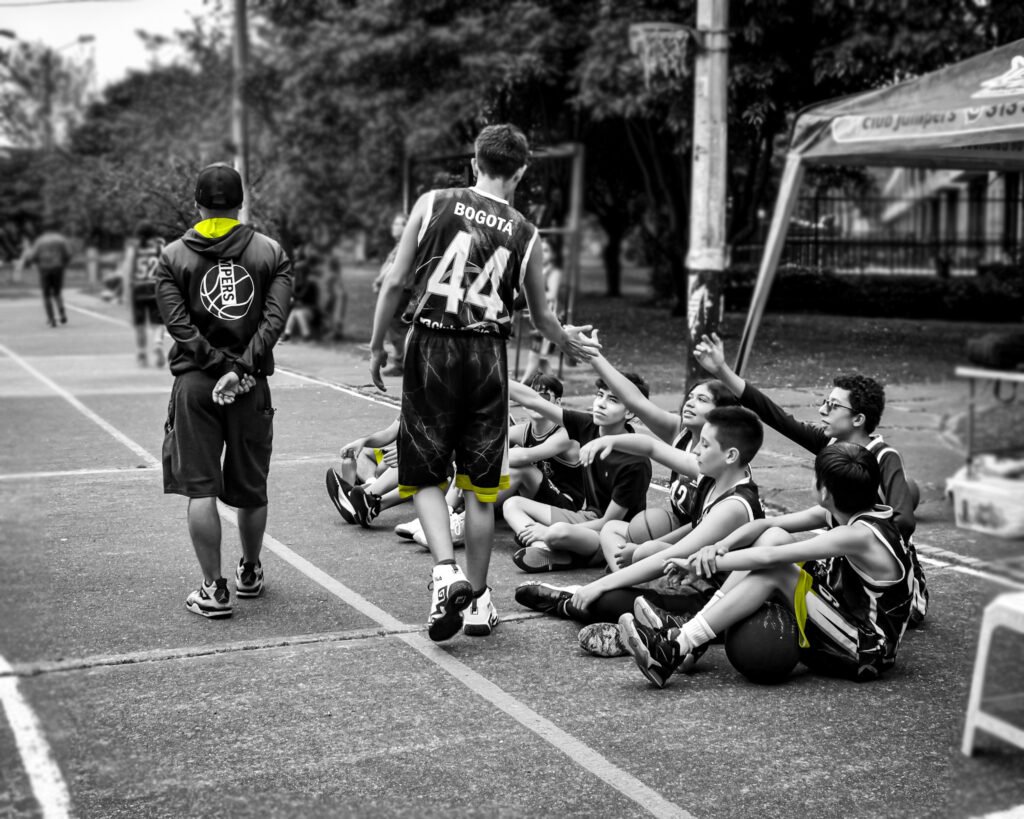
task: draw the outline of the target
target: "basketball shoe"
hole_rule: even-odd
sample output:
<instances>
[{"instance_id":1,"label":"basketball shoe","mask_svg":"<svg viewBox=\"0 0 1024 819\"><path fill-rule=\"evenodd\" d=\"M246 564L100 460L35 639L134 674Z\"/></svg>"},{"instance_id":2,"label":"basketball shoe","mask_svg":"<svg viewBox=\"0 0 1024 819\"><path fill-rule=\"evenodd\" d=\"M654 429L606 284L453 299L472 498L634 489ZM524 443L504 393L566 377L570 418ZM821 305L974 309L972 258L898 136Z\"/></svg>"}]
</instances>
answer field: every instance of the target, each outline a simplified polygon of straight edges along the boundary
<instances>
[{"instance_id":1,"label":"basketball shoe","mask_svg":"<svg viewBox=\"0 0 1024 819\"><path fill-rule=\"evenodd\" d=\"M583 627L578 634L578 641L581 648L589 654L601 657L613 657L624 656L629 653L621 641L617 625L612 623L595 623Z\"/></svg>"},{"instance_id":2,"label":"basketball shoe","mask_svg":"<svg viewBox=\"0 0 1024 819\"><path fill-rule=\"evenodd\" d=\"M472 600L472 586L462 571L456 564L447 563L434 565L431 587L432 601L427 623L430 640L438 642L450 639L459 631L463 624L463 610L469 606Z\"/></svg>"},{"instance_id":3,"label":"basketball shoe","mask_svg":"<svg viewBox=\"0 0 1024 819\"><path fill-rule=\"evenodd\" d=\"M352 524L356 522L355 510L349 497L353 487L344 480L334 467L327 469L326 478L326 486L329 497L339 513L347 523Z\"/></svg>"},{"instance_id":4,"label":"basketball shoe","mask_svg":"<svg viewBox=\"0 0 1024 819\"><path fill-rule=\"evenodd\" d=\"M353 507L355 520L364 528L369 528L371 523L380 512L381 498L359 486L353 487L347 498Z\"/></svg>"},{"instance_id":5,"label":"basketball shoe","mask_svg":"<svg viewBox=\"0 0 1024 819\"><path fill-rule=\"evenodd\" d=\"M488 636L499 623L500 619L492 602L490 588L487 588L481 596L473 598L463 617L463 632L468 636Z\"/></svg>"},{"instance_id":6,"label":"basketball shoe","mask_svg":"<svg viewBox=\"0 0 1024 819\"><path fill-rule=\"evenodd\" d=\"M519 604L538 612L549 613L568 618L565 605L573 596L580 586L576 585L561 587L537 581L522 584L515 589L514 598Z\"/></svg>"},{"instance_id":7,"label":"basketball shoe","mask_svg":"<svg viewBox=\"0 0 1024 819\"><path fill-rule=\"evenodd\" d=\"M618 625L620 639L627 652L633 656L635 662L645 676L659 688L664 688L670 677L683 662L684 658L677 642L669 637L670 632L665 630L656 631L637 621L633 614L625 613L620 617ZM679 633L673 628L672 632Z\"/></svg>"},{"instance_id":8,"label":"basketball shoe","mask_svg":"<svg viewBox=\"0 0 1024 819\"><path fill-rule=\"evenodd\" d=\"M216 579L214 584L207 585L204 581L198 589L189 594L186 600L186 608L192 612L208 618L226 618L231 616L233 611L226 579L222 577Z\"/></svg>"},{"instance_id":9,"label":"basketball shoe","mask_svg":"<svg viewBox=\"0 0 1024 819\"><path fill-rule=\"evenodd\" d=\"M416 540L416 532L422 532L422 527L418 518L414 519L406 523L397 524L394 528L395 534L407 540Z\"/></svg>"},{"instance_id":10,"label":"basketball shoe","mask_svg":"<svg viewBox=\"0 0 1024 819\"><path fill-rule=\"evenodd\" d=\"M634 600L634 616L637 622L658 633L671 629L680 630L691 617L671 614L653 605L641 595ZM679 669L686 674L693 673L697 662L706 651L709 644L704 643L685 655Z\"/></svg>"},{"instance_id":11,"label":"basketball shoe","mask_svg":"<svg viewBox=\"0 0 1024 819\"><path fill-rule=\"evenodd\" d=\"M449 507L449 513L450 531L452 542L454 547L465 546L465 512L456 512ZM421 525L418 525L418 530L412 534L412 539L426 551L429 551L429 545L425 534Z\"/></svg>"},{"instance_id":12,"label":"basketball shoe","mask_svg":"<svg viewBox=\"0 0 1024 819\"><path fill-rule=\"evenodd\" d=\"M236 593L239 598L247 598L258 597L262 593L264 585L264 576L262 567L260 562L246 563L243 557L236 568L235 576L236 586Z\"/></svg>"}]
</instances>

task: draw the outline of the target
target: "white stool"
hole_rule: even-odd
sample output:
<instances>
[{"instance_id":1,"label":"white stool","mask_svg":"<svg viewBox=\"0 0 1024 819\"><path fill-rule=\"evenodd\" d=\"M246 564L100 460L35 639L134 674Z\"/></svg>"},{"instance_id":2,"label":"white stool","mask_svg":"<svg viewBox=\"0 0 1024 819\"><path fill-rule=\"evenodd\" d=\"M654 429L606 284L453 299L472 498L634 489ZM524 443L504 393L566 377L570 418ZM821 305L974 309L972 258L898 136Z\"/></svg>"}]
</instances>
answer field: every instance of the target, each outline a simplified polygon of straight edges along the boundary
<instances>
[{"instance_id":1,"label":"white stool","mask_svg":"<svg viewBox=\"0 0 1024 819\"><path fill-rule=\"evenodd\" d=\"M976 730L981 729L1024 750L1024 730L981 709L984 681L992 635L996 627L1004 627L1024 635L1024 592L1016 593L1004 593L991 602L984 611L969 700L962 744L962 753L968 756L972 755Z\"/></svg>"}]
</instances>

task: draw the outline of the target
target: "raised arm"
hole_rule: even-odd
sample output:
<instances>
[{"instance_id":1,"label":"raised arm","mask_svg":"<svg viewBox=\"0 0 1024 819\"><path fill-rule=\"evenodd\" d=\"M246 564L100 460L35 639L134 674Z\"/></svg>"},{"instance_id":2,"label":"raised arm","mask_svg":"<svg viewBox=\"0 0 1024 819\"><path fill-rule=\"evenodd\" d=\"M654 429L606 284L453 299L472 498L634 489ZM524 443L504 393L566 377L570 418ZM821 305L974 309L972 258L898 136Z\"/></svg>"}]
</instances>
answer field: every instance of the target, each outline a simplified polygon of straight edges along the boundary
<instances>
[{"instance_id":1,"label":"raised arm","mask_svg":"<svg viewBox=\"0 0 1024 819\"><path fill-rule=\"evenodd\" d=\"M620 372L602 354L595 354L589 364L607 384L609 388L620 400L627 409L632 412L661 440L671 442L678 433L681 425L679 414L662 409L645 397L638 387ZM596 330L593 335L596 339L598 334Z\"/></svg>"},{"instance_id":2,"label":"raised arm","mask_svg":"<svg viewBox=\"0 0 1024 819\"><path fill-rule=\"evenodd\" d=\"M697 476L699 471L696 458L693 454L685 452L642 433L625 433L614 435L602 436L588 443L581 449L580 456L582 462L587 465L613 451L645 456L672 470L692 478Z\"/></svg>"},{"instance_id":3,"label":"raised arm","mask_svg":"<svg viewBox=\"0 0 1024 819\"><path fill-rule=\"evenodd\" d=\"M562 407L543 398L532 389L516 381L509 381L509 394L510 400L528 410L534 411L559 425L563 425L564 419Z\"/></svg>"}]
</instances>

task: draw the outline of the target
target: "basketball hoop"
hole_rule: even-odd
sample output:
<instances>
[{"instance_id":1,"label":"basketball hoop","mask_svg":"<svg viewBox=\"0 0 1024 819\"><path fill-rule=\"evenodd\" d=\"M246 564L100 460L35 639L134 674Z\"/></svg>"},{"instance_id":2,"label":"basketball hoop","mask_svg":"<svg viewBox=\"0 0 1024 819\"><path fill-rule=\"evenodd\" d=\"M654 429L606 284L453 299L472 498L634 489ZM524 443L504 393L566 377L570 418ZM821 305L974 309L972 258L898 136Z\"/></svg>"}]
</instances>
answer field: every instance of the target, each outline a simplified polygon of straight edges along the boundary
<instances>
[{"instance_id":1,"label":"basketball hoop","mask_svg":"<svg viewBox=\"0 0 1024 819\"><path fill-rule=\"evenodd\" d=\"M686 61L689 38L695 34L690 28L679 24L659 22L634 23L629 25L629 46L631 53L638 55L644 72L645 85L650 89L651 79L656 73L682 78L690 74Z\"/></svg>"}]
</instances>

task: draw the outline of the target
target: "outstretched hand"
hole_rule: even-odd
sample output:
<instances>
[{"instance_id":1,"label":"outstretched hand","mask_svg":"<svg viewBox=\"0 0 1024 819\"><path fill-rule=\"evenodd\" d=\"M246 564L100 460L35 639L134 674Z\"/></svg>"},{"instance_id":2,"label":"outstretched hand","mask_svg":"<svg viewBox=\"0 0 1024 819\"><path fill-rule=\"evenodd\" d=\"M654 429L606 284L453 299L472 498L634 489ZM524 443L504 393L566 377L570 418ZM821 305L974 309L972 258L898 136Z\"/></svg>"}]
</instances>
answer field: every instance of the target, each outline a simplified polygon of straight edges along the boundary
<instances>
[{"instance_id":1,"label":"outstretched hand","mask_svg":"<svg viewBox=\"0 0 1024 819\"><path fill-rule=\"evenodd\" d=\"M597 330L593 330L592 336L586 334L592 330L592 325L585 325L579 326L567 325L562 328L567 336L561 347L562 351L569 357L585 361L588 361L601 350L601 345L597 338Z\"/></svg>"},{"instance_id":2,"label":"outstretched hand","mask_svg":"<svg viewBox=\"0 0 1024 819\"><path fill-rule=\"evenodd\" d=\"M725 365L724 344L715 332L710 336L702 335L701 340L694 348L694 359L707 371L714 376L720 374Z\"/></svg>"}]
</instances>

